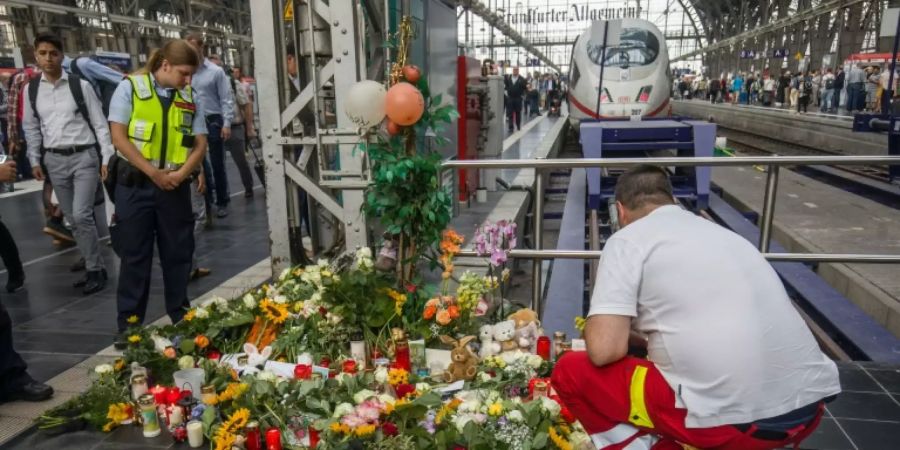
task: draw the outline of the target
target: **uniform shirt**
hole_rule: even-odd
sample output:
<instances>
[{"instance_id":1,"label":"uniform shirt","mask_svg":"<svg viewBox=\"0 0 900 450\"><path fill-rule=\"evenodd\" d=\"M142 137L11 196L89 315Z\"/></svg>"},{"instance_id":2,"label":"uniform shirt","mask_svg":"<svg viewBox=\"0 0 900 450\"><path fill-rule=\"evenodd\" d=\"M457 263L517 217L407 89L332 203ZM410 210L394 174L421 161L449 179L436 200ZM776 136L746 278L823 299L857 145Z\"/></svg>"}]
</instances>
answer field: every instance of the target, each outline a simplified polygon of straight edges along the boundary
<instances>
[{"instance_id":1,"label":"uniform shirt","mask_svg":"<svg viewBox=\"0 0 900 450\"><path fill-rule=\"evenodd\" d=\"M109 117L109 121L125 125L129 124L131 118L133 107L133 87L130 80L126 78L120 82L110 102ZM196 110L192 122L192 133L195 135L203 135L207 134L204 109L205 105L195 94L193 99ZM154 76L150 73L150 77L157 95L165 102L169 102L173 94L173 89L163 87L158 84Z\"/></svg>"},{"instance_id":2,"label":"uniform shirt","mask_svg":"<svg viewBox=\"0 0 900 450\"><path fill-rule=\"evenodd\" d=\"M191 79L195 100L203 103L206 115L222 114L223 118L223 128L229 128L233 120L234 99L231 90L230 81L222 68L205 59L196 70Z\"/></svg>"},{"instance_id":3,"label":"uniform shirt","mask_svg":"<svg viewBox=\"0 0 900 450\"><path fill-rule=\"evenodd\" d=\"M102 156L102 164L106 165L115 151L110 139L109 128L103 113L102 106L90 83L82 79L80 83L94 133L79 111L69 86L69 74L63 70L60 79L54 84L47 80L45 74L41 74L36 101L36 106L41 119L37 119L32 110L31 102L28 98L28 85L24 86L19 94L24 96L22 123L27 145L27 155L33 167L39 165L41 148L64 148L99 143Z\"/></svg>"},{"instance_id":4,"label":"uniform shirt","mask_svg":"<svg viewBox=\"0 0 900 450\"><path fill-rule=\"evenodd\" d=\"M840 392L837 368L820 350L811 333L791 303L777 274L750 242L718 225L668 204L616 232L606 243L598 270L589 315L606 314L635 317L632 327L648 336L648 355L676 394L676 406L687 409L685 425L691 429L745 423L778 416Z\"/></svg>"},{"instance_id":5,"label":"uniform shirt","mask_svg":"<svg viewBox=\"0 0 900 450\"><path fill-rule=\"evenodd\" d=\"M91 81L103 81L111 83L118 83L126 76L88 57L79 57L76 63L83 75ZM71 66L75 60L67 56L63 58L62 66L64 71L72 73ZM95 90L95 93L101 94Z\"/></svg>"}]
</instances>

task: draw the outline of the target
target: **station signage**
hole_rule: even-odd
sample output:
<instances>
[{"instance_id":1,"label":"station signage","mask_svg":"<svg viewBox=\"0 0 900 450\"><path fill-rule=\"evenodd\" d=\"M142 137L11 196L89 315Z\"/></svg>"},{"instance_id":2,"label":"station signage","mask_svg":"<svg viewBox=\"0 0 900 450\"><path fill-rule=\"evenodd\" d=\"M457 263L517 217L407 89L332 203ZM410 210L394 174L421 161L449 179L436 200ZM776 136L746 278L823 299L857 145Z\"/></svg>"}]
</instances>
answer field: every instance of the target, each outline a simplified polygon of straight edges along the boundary
<instances>
[{"instance_id":1,"label":"station signage","mask_svg":"<svg viewBox=\"0 0 900 450\"><path fill-rule=\"evenodd\" d=\"M784 48L773 49L773 57L776 58L783 58L787 56L788 54L788 49Z\"/></svg>"},{"instance_id":2,"label":"station signage","mask_svg":"<svg viewBox=\"0 0 900 450\"><path fill-rule=\"evenodd\" d=\"M741 50L740 53L740 58L743 59L755 59L756 57L756 52L753 50Z\"/></svg>"}]
</instances>

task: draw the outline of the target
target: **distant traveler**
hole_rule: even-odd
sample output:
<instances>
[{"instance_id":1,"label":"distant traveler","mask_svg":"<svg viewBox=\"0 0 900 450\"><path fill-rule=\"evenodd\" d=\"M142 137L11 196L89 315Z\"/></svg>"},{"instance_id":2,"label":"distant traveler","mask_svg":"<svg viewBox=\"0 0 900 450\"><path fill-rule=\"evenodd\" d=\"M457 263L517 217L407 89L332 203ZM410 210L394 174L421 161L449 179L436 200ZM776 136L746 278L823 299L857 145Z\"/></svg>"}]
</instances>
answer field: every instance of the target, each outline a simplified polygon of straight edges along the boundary
<instances>
[{"instance_id":1,"label":"distant traveler","mask_svg":"<svg viewBox=\"0 0 900 450\"><path fill-rule=\"evenodd\" d=\"M866 80L866 75L863 69L863 64L859 63L851 67L850 71L847 77L847 89L848 93L847 108L848 112L852 114L857 111L861 111L864 107L865 97L864 85Z\"/></svg>"},{"instance_id":2,"label":"distant traveler","mask_svg":"<svg viewBox=\"0 0 900 450\"><path fill-rule=\"evenodd\" d=\"M832 107L833 112L837 113L840 105L840 101L841 93L844 88L845 83L846 79L846 75L843 68L839 67L835 76L834 89L834 93ZM847 109L851 108L848 102Z\"/></svg>"},{"instance_id":3,"label":"distant traveler","mask_svg":"<svg viewBox=\"0 0 900 450\"><path fill-rule=\"evenodd\" d=\"M808 112L808 106L810 102L813 90L812 77L808 73L798 74L798 93L797 112Z\"/></svg>"},{"instance_id":4,"label":"distant traveler","mask_svg":"<svg viewBox=\"0 0 900 450\"><path fill-rule=\"evenodd\" d=\"M523 98L527 88L527 84L525 79L519 75L519 66L513 67L513 72L511 76L507 76L505 80L505 90L507 94L507 123L508 131L512 132L521 128L521 119L523 103Z\"/></svg>"},{"instance_id":5,"label":"distant traveler","mask_svg":"<svg viewBox=\"0 0 900 450\"><path fill-rule=\"evenodd\" d=\"M840 392L837 366L822 351L788 295L777 273L750 241L675 204L667 173L656 166L638 166L619 177L615 190L616 207L622 228L605 243L585 328L586 352L567 352L556 362L551 383L562 401L586 429L597 448L622 449L680 449L682 443L696 448L732 450L764 450L796 446L814 431L823 416L824 404ZM627 356L629 346L647 348L648 359Z\"/></svg>"},{"instance_id":6,"label":"distant traveler","mask_svg":"<svg viewBox=\"0 0 900 450\"><path fill-rule=\"evenodd\" d=\"M772 102L776 97L776 82L770 75L766 74L764 79L763 86L763 106L772 106Z\"/></svg>"},{"instance_id":7,"label":"distant traveler","mask_svg":"<svg viewBox=\"0 0 900 450\"><path fill-rule=\"evenodd\" d=\"M834 105L835 88L836 84L835 77L831 68L828 68L822 78L822 99L820 105L820 111L824 113L832 112L836 112Z\"/></svg>"},{"instance_id":8,"label":"distant traveler","mask_svg":"<svg viewBox=\"0 0 900 450\"><path fill-rule=\"evenodd\" d=\"M720 91L721 89L721 83L720 79L716 78L709 81L709 93L710 103L714 104L719 102Z\"/></svg>"}]
</instances>

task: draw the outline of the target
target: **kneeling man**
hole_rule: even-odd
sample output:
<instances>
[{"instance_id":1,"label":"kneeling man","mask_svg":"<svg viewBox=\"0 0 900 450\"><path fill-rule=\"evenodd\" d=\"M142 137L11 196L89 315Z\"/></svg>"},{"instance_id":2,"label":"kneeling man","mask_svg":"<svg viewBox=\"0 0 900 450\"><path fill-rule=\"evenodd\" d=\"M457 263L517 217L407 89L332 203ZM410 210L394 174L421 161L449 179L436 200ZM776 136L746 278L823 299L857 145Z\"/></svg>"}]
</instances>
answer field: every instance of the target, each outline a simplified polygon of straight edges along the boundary
<instances>
[{"instance_id":1,"label":"kneeling man","mask_svg":"<svg viewBox=\"0 0 900 450\"><path fill-rule=\"evenodd\" d=\"M615 190L617 211L623 228L612 236L604 247L585 329L587 352L568 353L558 362L552 377L553 388L590 434L597 447L604 449L680 449L682 444L705 449L772 449L800 443L818 425L825 403L840 392L837 367L821 351L808 328L794 308L776 272L749 241L716 224L681 209L675 203L666 172L655 166L638 166L621 176ZM646 346L648 360L627 356L629 345Z\"/></svg>"}]
</instances>

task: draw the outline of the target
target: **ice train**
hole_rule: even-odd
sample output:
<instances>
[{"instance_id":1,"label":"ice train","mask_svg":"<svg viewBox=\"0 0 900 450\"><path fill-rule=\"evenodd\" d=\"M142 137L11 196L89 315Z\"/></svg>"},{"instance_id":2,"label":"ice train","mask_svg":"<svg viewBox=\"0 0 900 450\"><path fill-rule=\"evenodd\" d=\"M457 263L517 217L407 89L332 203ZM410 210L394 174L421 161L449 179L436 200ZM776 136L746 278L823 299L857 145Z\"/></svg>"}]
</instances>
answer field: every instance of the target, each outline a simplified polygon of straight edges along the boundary
<instances>
[{"instance_id":1,"label":"ice train","mask_svg":"<svg viewBox=\"0 0 900 450\"><path fill-rule=\"evenodd\" d=\"M592 32L593 27L588 27L577 39L574 45L570 64L568 93L569 117L574 125L584 119L623 118L634 116L651 117L667 115L670 96L669 63L665 38L654 24L646 20L626 18L610 20L609 29L620 31L619 42L614 45L607 45L604 60L602 33ZM601 101L598 115L597 108L601 59L604 66ZM607 36L608 43L614 41Z\"/></svg>"}]
</instances>

